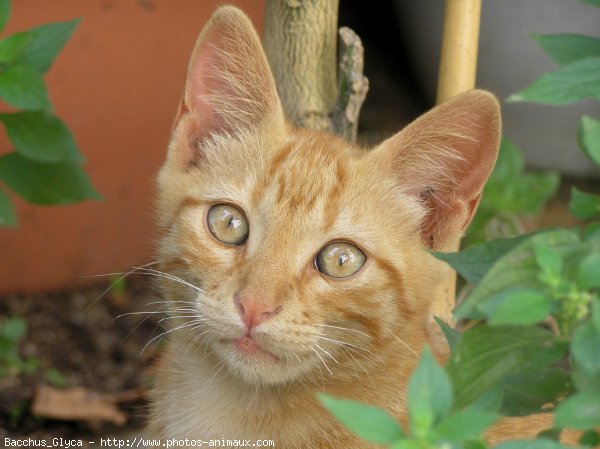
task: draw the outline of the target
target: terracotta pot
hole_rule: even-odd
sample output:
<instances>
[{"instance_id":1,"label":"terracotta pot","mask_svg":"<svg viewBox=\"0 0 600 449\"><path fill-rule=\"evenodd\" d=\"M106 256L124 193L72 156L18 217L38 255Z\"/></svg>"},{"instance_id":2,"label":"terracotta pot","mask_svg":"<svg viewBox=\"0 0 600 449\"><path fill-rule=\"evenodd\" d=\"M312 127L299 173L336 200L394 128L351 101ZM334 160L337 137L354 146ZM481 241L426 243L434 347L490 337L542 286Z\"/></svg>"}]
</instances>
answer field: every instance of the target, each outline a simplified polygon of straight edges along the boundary
<instances>
[{"instance_id":1,"label":"terracotta pot","mask_svg":"<svg viewBox=\"0 0 600 449\"><path fill-rule=\"evenodd\" d=\"M43 207L30 206L13 195L18 211L19 227L14 230L0 228L0 293L60 289L98 280L84 276L123 271L152 260L154 231L153 216L154 178L164 158L171 126L182 91L188 58L198 33L212 12L223 2L219 0L13 0L13 13L4 35L45 23L83 17L82 22L46 77L49 93L58 115L68 124L87 160L86 168L95 186L106 200L102 202L86 202L73 206ZM233 0L233 4L240 7L250 15L259 30L262 26L263 0ZM10 144L3 135L0 139L0 153L11 151Z\"/></svg>"}]
</instances>

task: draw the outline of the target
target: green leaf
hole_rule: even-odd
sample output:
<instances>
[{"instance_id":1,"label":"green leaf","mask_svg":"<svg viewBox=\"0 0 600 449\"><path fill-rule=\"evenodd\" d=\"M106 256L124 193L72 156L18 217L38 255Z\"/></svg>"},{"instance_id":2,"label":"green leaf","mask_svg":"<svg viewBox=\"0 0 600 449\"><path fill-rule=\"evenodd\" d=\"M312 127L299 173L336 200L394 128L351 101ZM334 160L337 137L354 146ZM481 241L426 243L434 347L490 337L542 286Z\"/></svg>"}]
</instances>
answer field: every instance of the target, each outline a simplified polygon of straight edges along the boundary
<instances>
[{"instance_id":1,"label":"green leaf","mask_svg":"<svg viewBox=\"0 0 600 449\"><path fill-rule=\"evenodd\" d=\"M580 243L577 234L564 229L542 231L532 235L521 236L516 245L498 259L486 273L484 277L470 294L458 307L455 311L456 318L482 318L481 312L478 308L479 304L494 297L499 297L506 290L519 288L543 290L545 286L537 277L539 268L534 256L534 245L544 245L548 246L560 254L562 259L566 261L568 255L580 250ZM488 260L484 260L481 264L487 264Z\"/></svg>"},{"instance_id":2,"label":"green leaf","mask_svg":"<svg viewBox=\"0 0 600 449\"><path fill-rule=\"evenodd\" d=\"M0 0L0 31L2 31L5 27L8 20L10 16L11 10L11 1L9 0Z\"/></svg>"},{"instance_id":3,"label":"green leaf","mask_svg":"<svg viewBox=\"0 0 600 449\"><path fill-rule=\"evenodd\" d=\"M25 158L17 153L10 153L0 158L0 179L10 186L13 190L29 202L36 204L67 204L74 203L88 199L100 200L102 198L95 190L91 184L87 175L82 169L79 164L74 162L46 163L35 162Z\"/></svg>"},{"instance_id":4,"label":"green leaf","mask_svg":"<svg viewBox=\"0 0 600 449\"><path fill-rule=\"evenodd\" d=\"M557 407L555 414L555 426L560 427L565 427L583 430L590 429L600 424L600 394L579 393L568 398Z\"/></svg>"},{"instance_id":5,"label":"green leaf","mask_svg":"<svg viewBox=\"0 0 600 449\"><path fill-rule=\"evenodd\" d=\"M552 276L559 277L562 271L563 263L560 253L554 250L542 242L534 242L533 247L535 258L538 265L547 276Z\"/></svg>"},{"instance_id":6,"label":"green leaf","mask_svg":"<svg viewBox=\"0 0 600 449\"><path fill-rule=\"evenodd\" d=\"M596 297L592 299L592 322L598 332L600 332L600 298Z\"/></svg>"},{"instance_id":7,"label":"green leaf","mask_svg":"<svg viewBox=\"0 0 600 449\"><path fill-rule=\"evenodd\" d=\"M576 363L573 368L572 377L573 382L576 390L580 393L585 393L600 394L600 370L595 371L589 371L578 365Z\"/></svg>"},{"instance_id":8,"label":"green leaf","mask_svg":"<svg viewBox=\"0 0 600 449\"><path fill-rule=\"evenodd\" d=\"M474 408L466 408L452 414L446 418L436 427L435 431L439 437L445 440L452 441L460 441L476 437L480 435L499 418L493 413L484 411Z\"/></svg>"},{"instance_id":9,"label":"green leaf","mask_svg":"<svg viewBox=\"0 0 600 449\"><path fill-rule=\"evenodd\" d=\"M543 370L531 373L527 373L509 377L503 382L504 400L502 406L502 414L509 416L525 416L535 413L548 412L548 405L553 404L573 391L573 387L571 382L569 373L563 369L558 367L549 367Z\"/></svg>"},{"instance_id":10,"label":"green leaf","mask_svg":"<svg viewBox=\"0 0 600 449\"><path fill-rule=\"evenodd\" d=\"M579 146L581 147L584 152L595 164L600 165L600 121L594 119L588 116L584 115L581 119L579 124L577 133Z\"/></svg>"},{"instance_id":11,"label":"green leaf","mask_svg":"<svg viewBox=\"0 0 600 449\"><path fill-rule=\"evenodd\" d=\"M551 428L544 430L537 434L536 438L542 438L551 439L555 441L560 441L560 434L562 433L562 429L558 428Z\"/></svg>"},{"instance_id":12,"label":"green leaf","mask_svg":"<svg viewBox=\"0 0 600 449\"><path fill-rule=\"evenodd\" d=\"M579 440L579 444L585 446L592 448L596 447L600 447L600 434L593 430L589 430L582 435Z\"/></svg>"},{"instance_id":13,"label":"green leaf","mask_svg":"<svg viewBox=\"0 0 600 449\"><path fill-rule=\"evenodd\" d=\"M466 234L466 242L480 242L500 237L504 238L520 234L519 220L518 215L537 215L559 187L560 177L557 172L525 172L523 168L523 158L519 149L506 138L502 138L498 159L489 180L486 184L477 213Z\"/></svg>"},{"instance_id":14,"label":"green leaf","mask_svg":"<svg viewBox=\"0 0 600 449\"><path fill-rule=\"evenodd\" d=\"M402 439L391 446L391 449L422 449L422 445L419 441L412 439Z\"/></svg>"},{"instance_id":15,"label":"green leaf","mask_svg":"<svg viewBox=\"0 0 600 449\"><path fill-rule=\"evenodd\" d=\"M58 388L63 388L67 386L68 382L67 378L59 371L55 369L51 368L44 372L44 378L49 384Z\"/></svg>"},{"instance_id":16,"label":"green leaf","mask_svg":"<svg viewBox=\"0 0 600 449\"><path fill-rule=\"evenodd\" d=\"M494 326L503 325L527 325L539 323L547 317L550 312L550 304L551 300L543 293L539 291L528 289L516 289L514 290L509 290L503 293L499 302L490 315L489 323ZM478 307L480 310L484 307L486 303L484 303Z\"/></svg>"},{"instance_id":17,"label":"green leaf","mask_svg":"<svg viewBox=\"0 0 600 449\"><path fill-rule=\"evenodd\" d=\"M428 347L425 346L419 364L411 376L408 386L408 407L412 433L419 437L425 436L436 422L446 416L452 405L452 386L449 378L444 370L437 364Z\"/></svg>"},{"instance_id":18,"label":"green leaf","mask_svg":"<svg viewBox=\"0 0 600 449\"><path fill-rule=\"evenodd\" d=\"M515 173L513 177L503 182L502 185L491 185L484 193L487 197L484 207L490 203L493 203L498 212L505 214L509 212L517 214L530 216L538 214L547 202L555 193L560 183L560 177L558 173L550 171L548 172L523 172Z\"/></svg>"},{"instance_id":19,"label":"green leaf","mask_svg":"<svg viewBox=\"0 0 600 449\"><path fill-rule=\"evenodd\" d=\"M391 444L404 437L405 435L402 429L395 419L385 411L378 408L355 401L335 398L324 394L318 394L318 398L325 408L330 412L346 427L358 436L364 439L375 443L386 444Z\"/></svg>"},{"instance_id":20,"label":"green leaf","mask_svg":"<svg viewBox=\"0 0 600 449\"><path fill-rule=\"evenodd\" d=\"M71 36L81 19L77 19L72 21L66 22L49 23L29 30L33 37L20 58L18 59L20 63L32 66L43 73L47 71L52 64L54 60Z\"/></svg>"},{"instance_id":21,"label":"green leaf","mask_svg":"<svg viewBox=\"0 0 600 449\"><path fill-rule=\"evenodd\" d=\"M534 440L515 440L506 442L498 445L493 448L495 449L573 449L563 445L551 439L536 439Z\"/></svg>"},{"instance_id":22,"label":"green leaf","mask_svg":"<svg viewBox=\"0 0 600 449\"><path fill-rule=\"evenodd\" d=\"M15 210L13 205L10 199L4 191L0 188L0 227L15 227L17 224L17 219Z\"/></svg>"},{"instance_id":23,"label":"green leaf","mask_svg":"<svg viewBox=\"0 0 600 449\"><path fill-rule=\"evenodd\" d=\"M442 331L446 339L451 350L453 351L458 343L460 339L460 333L451 327L441 319L435 315L434 319Z\"/></svg>"},{"instance_id":24,"label":"green leaf","mask_svg":"<svg viewBox=\"0 0 600 449\"><path fill-rule=\"evenodd\" d=\"M600 196L580 191L577 188L573 187L571 191L571 198L569 204L569 210L577 219L584 220L588 220L600 215Z\"/></svg>"},{"instance_id":25,"label":"green leaf","mask_svg":"<svg viewBox=\"0 0 600 449\"><path fill-rule=\"evenodd\" d=\"M583 240L592 242L596 241L600 241L600 222L594 222L586 225L583 230Z\"/></svg>"},{"instance_id":26,"label":"green leaf","mask_svg":"<svg viewBox=\"0 0 600 449\"><path fill-rule=\"evenodd\" d=\"M577 284L580 288L588 290L596 288L600 288L600 252L594 252L583 259L579 265L577 270L576 279Z\"/></svg>"},{"instance_id":27,"label":"green leaf","mask_svg":"<svg viewBox=\"0 0 600 449\"><path fill-rule=\"evenodd\" d=\"M17 152L26 157L35 161L43 162L82 161L83 157L78 150L72 134L59 118L47 112L41 111L28 111L9 114L0 114L0 119L6 128L7 133Z\"/></svg>"},{"instance_id":28,"label":"green leaf","mask_svg":"<svg viewBox=\"0 0 600 449\"><path fill-rule=\"evenodd\" d=\"M574 332L572 337L571 348L574 358L578 365L586 370L591 372L600 370L600 332L590 321L580 324Z\"/></svg>"},{"instance_id":29,"label":"green leaf","mask_svg":"<svg viewBox=\"0 0 600 449\"><path fill-rule=\"evenodd\" d=\"M473 402L469 406L469 407L484 411L491 412L497 415L503 403L504 397L504 392L499 383L493 387L482 394Z\"/></svg>"},{"instance_id":30,"label":"green leaf","mask_svg":"<svg viewBox=\"0 0 600 449\"><path fill-rule=\"evenodd\" d=\"M592 5L596 6L600 6L600 0L580 0L586 3L592 4Z\"/></svg>"},{"instance_id":31,"label":"green leaf","mask_svg":"<svg viewBox=\"0 0 600 449\"><path fill-rule=\"evenodd\" d=\"M557 172L525 172L523 168L523 158L517 146L507 139L502 138L498 160L490 179L484 189L481 206L491 208L502 213L510 212L518 214L533 215L537 214L558 188L560 178Z\"/></svg>"},{"instance_id":32,"label":"green leaf","mask_svg":"<svg viewBox=\"0 0 600 449\"><path fill-rule=\"evenodd\" d=\"M498 156L498 160L490 178L491 181L503 181L514 178L515 174L520 174L524 168L524 163L522 154L518 147L513 142L506 138L502 137Z\"/></svg>"},{"instance_id":33,"label":"green leaf","mask_svg":"<svg viewBox=\"0 0 600 449\"><path fill-rule=\"evenodd\" d=\"M523 235L510 239L501 239L473 245L457 253L445 253L433 252L432 254L437 258L446 262L460 274L466 280L472 284L477 285L487 272L494 264L497 260L532 235Z\"/></svg>"},{"instance_id":34,"label":"green leaf","mask_svg":"<svg viewBox=\"0 0 600 449\"><path fill-rule=\"evenodd\" d=\"M14 318L6 320L2 326L2 333L5 337L14 342L18 341L24 337L26 333L27 327L26 323L23 319L17 318Z\"/></svg>"},{"instance_id":35,"label":"green leaf","mask_svg":"<svg viewBox=\"0 0 600 449\"><path fill-rule=\"evenodd\" d=\"M0 97L9 104L18 108L29 110L39 110L51 108L43 78L39 72L34 68L23 65L19 65L10 67L0 72Z\"/></svg>"},{"instance_id":36,"label":"green leaf","mask_svg":"<svg viewBox=\"0 0 600 449\"><path fill-rule=\"evenodd\" d=\"M473 439L465 441L464 441L462 445L458 445L455 449L488 449L488 446L483 439ZM455 447L456 446L452 446L453 448L454 449Z\"/></svg>"},{"instance_id":37,"label":"green leaf","mask_svg":"<svg viewBox=\"0 0 600 449\"><path fill-rule=\"evenodd\" d=\"M600 57L592 57L578 60L562 66L556 71L547 73L528 87L510 96L507 100L508 102L527 101L545 104L552 104L559 105L572 103L587 98L600 99Z\"/></svg>"},{"instance_id":38,"label":"green leaf","mask_svg":"<svg viewBox=\"0 0 600 449\"><path fill-rule=\"evenodd\" d=\"M0 64L8 64L13 62L20 57L32 38L31 34L28 32L19 32L0 40Z\"/></svg>"},{"instance_id":39,"label":"green leaf","mask_svg":"<svg viewBox=\"0 0 600 449\"><path fill-rule=\"evenodd\" d=\"M539 44L546 54L555 62L559 65L563 65L577 60L596 56L600 56L600 39L589 36L574 34L555 34L551 35L531 35L530 37Z\"/></svg>"},{"instance_id":40,"label":"green leaf","mask_svg":"<svg viewBox=\"0 0 600 449\"><path fill-rule=\"evenodd\" d=\"M504 380L508 376L540 370L557 361L566 353L568 346L566 342L560 340L547 330L535 327L493 327L480 325L463 333L457 349L452 355L447 365L447 371L451 378L455 393L454 408L460 408L470 404L495 385Z\"/></svg>"}]
</instances>

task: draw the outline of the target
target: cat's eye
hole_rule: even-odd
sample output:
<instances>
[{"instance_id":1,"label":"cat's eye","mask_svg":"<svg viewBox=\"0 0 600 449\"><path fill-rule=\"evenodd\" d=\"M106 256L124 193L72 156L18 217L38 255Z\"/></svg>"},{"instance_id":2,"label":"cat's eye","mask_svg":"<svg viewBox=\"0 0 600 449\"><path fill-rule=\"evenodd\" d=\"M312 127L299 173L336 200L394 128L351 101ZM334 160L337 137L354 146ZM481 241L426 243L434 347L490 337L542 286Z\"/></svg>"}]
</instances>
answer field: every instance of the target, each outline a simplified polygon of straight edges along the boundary
<instances>
[{"instance_id":1,"label":"cat's eye","mask_svg":"<svg viewBox=\"0 0 600 449\"><path fill-rule=\"evenodd\" d=\"M366 260L365 254L358 248L354 245L346 242L332 242L325 246L317 255L315 261L316 266L319 271L333 278L343 278L351 276L360 270Z\"/></svg>"},{"instance_id":2,"label":"cat's eye","mask_svg":"<svg viewBox=\"0 0 600 449\"><path fill-rule=\"evenodd\" d=\"M248 222L244 214L240 209L228 204L218 204L211 207L207 216L207 222L208 228L212 235L218 240L229 245L240 245L244 243L248 237L249 231Z\"/></svg>"}]
</instances>

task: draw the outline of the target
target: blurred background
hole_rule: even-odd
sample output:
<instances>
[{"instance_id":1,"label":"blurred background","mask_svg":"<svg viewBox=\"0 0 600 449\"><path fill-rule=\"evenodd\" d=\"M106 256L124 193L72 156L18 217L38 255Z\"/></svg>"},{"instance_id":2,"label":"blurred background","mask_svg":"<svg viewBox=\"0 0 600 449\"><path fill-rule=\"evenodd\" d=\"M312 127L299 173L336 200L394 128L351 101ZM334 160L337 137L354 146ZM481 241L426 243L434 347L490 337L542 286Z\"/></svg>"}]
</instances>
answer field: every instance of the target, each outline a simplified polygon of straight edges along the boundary
<instances>
[{"instance_id":1,"label":"blurred background","mask_svg":"<svg viewBox=\"0 0 600 449\"><path fill-rule=\"evenodd\" d=\"M152 261L155 232L153 209L156 174L163 160L175 112L182 94L188 58L199 30L222 1L204 0L16 0L2 37L43 24L83 18L44 79L56 114L67 124L86 160L85 169L103 200L64 206L33 206L10 193L19 221L17 228L0 228L0 320L24 319L25 329L18 330L20 366L0 372L0 435L73 435L108 428L120 428L124 423L140 425L148 371L156 361L155 344L140 355L142 347L158 334L156 321L114 317L145 309L157 296L142 277L96 276L124 272ZM376 2L340 0L340 25L350 26L362 37L365 48L365 72L371 87L360 118L359 140L371 145L392 134L434 105L443 11L443 0L380 0ZM573 33L592 34L598 30L600 10L575 0L483 0L478 86L493 91L502 101L556 66L527 34ZM599 117L598 102L584 101L558 108L527 103L503 104L504 134L522 150L527 168L559 171L564 176L563 193L572 183L597 187L598 172L577 147L576 126L583 113ZM105 394L105 403L119 406L122 416L113 409L105 415L95 409L78 418L60 415L61 410L50 410L32 417L32 403L40 398L40 384L64 389L80 387ZM262 29L263 0L231 0L249 14L258 29ZM572 223L559 196L542 224ZM13 150L8 138L0 132L0 156ZM77 396L49 401L64 408ZM110 283L115 288L103 295Z\"/></svg>"}]
</instances>

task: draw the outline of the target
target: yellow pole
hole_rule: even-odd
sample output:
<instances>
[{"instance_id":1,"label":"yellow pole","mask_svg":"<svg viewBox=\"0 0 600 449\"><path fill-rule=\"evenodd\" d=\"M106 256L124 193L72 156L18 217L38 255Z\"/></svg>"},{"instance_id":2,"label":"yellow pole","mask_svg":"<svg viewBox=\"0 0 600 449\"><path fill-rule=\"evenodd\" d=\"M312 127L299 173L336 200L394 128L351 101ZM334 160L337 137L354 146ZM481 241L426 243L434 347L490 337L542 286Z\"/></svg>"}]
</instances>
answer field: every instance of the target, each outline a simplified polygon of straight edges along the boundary
<instances>
[{"instance_id":1,"label":"yellow pole","mask_svg":"<svg viewBox=\"0 0 600 449\"><path fill-rule=\"evenodd\" d=\"M438 82L437 99L436 103L440 104L458 94L474 88L475 84L481 5L481 0L446 0L444 19L442 43Z\"/></svg>"},{"instance_id":2,"label":"yellow pole","mask_svg":"<svg viewBox=\"0 0 600 449\"><path fill-rule=\"evenodd\" d=\"M475 87L476 70L481 6L481 0L446 0L440 63L438 78L438 86L436 103L441 104L452 97ZM449 349L444 337L432 317L438 316L452 325L455 321L452 312L455 302L456 272L449 268L440 274L441 279L435 302L432 305L429 323L430 341L437 354L448 356ZM451 247L444 248L444 251L459 251L460 239L457 239Z\"/></svg>"}]
</instances>

